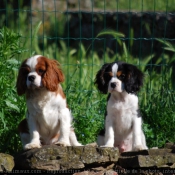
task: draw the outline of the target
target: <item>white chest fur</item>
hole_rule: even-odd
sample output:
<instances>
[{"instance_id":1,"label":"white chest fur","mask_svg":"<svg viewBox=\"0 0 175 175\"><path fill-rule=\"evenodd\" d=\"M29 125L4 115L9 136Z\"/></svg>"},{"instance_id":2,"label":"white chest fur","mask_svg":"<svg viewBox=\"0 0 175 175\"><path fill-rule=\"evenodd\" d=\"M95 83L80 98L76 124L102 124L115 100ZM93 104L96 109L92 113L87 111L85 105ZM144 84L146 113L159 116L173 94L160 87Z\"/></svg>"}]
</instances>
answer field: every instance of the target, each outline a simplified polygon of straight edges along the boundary
<instances>
[{"instance_id":1,"label":"white chest fur","mask_svg":"<svg viewBox=\"0 0 175 175\"><path fill-rule=\"evenodd\" d=\"M33 91L29 91L31 92L27 94L27 100L28 114L29 112L28 119L29 123L35 121L35 123L38 123L37 128L37 129L39 132L42 140L42 136L44 140L46 140L52 137L53 133L55 133L55 130L59 130L59 123L62 118L65 114L69 116L70 119L71 117L71 115L69 110L66 106L66 99L63 99L61 95L54 92L51 92L45 89L41 89L37 90L36 89ZM42 125L39 124L43 123L42 124Z\"/></svg>"},{"instance_id":2,"label":"white chest fur","mask_svg":"<svg viewBox=\"0 0 175 175\"><path fill-rule=\"evenodd\" d=\"M45 89L38 89L40 90L35 90L27 94L27 104L28 110L29 110L31 114L35 115L35 111L36 112L42 115L49 115L50 112L53 115L55 112L60 110L66 108L66 99L63 99L60 94L56 94L55 92L51 92Z\"/></svg>"},{"instance_id":3,"label":"white chest fur","mask_svg":"<svg viewBox=\"0 0 175 175\"><path fill-rule=\"evenodd\" d=\"M133 123L134 118L136 118L138 114L138 98L136 95L130 94L126 94L121 96L112 94L109 99L108 101L107 108L107 119L112 120L114 131L114 133L117 133L117 135L121 135L124 136L128 135L131 131Z\"/></svg>"}]
</instances>

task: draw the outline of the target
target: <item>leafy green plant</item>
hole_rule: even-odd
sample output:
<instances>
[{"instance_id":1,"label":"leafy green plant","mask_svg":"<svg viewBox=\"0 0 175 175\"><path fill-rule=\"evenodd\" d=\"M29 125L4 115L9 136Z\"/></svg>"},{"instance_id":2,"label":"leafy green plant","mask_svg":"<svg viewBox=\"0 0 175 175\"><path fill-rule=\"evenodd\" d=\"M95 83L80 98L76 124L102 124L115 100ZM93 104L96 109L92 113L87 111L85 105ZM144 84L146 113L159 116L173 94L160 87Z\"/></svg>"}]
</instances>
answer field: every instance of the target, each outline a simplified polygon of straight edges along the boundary
<instances>
[{"instance_id":1,"label":"leafy green plant","mask_svg":"<svg viewBox=\"0 0 175 175\"><path fill-rule=\"evenodd\" d=\"M174 102L174 94L172 90L172 80L171 82L172 68L168 66L170 65L170 57L164 55L165 60L164 64L160 64L162 60L161 56L150 71L147 66L153 57L153 54L143 59L134 58L129 52L124 42L120 41L119 37L124 37L123 35L119 35L112 31L108 30L107 32L103 31L97 36L109 35L111 34L118 39L118 41L123 47L123 55L116 54L111 59L106 51L104 59L100 59L96 53L93 53L86 56L86 51L82 44L80 45L79 50L67 48L63 41L60 42L61 48L57 51L53 51L55 47L54 44L47 47L45 51L48 57L53 58L57 55L56 59L61 63L67 80L62 86L65 90L68 103L74 118L74 125L78 140L84 144L96 141L96 138L99 131L103 126L106 107L106 95L100 95L93 83L96 73L104 62L112 62L116 60L121 60L138 66L145 74L144 86L139 94L139 99L140 107L144 122L143 127L149 147L157 146L162 147L166 141L175 141L171 134L173 127L169 126L169 122L174 118L173 106ZM161 65L161 71L157 73L156 68L157 65ZM164 132L161 132L161 127ZM167 129L165 133L165 128Z\"/></svg>"},{"instance_id":2,"label":"leafy green plant","mask_svg":"<svg viewBox=\"0 0 175 175\"><path fill-rule=\"evenodd\" d=\"M155 66L153 66L152 70L147 70L145 74L145 84L141 93L140 92L141 104L141 108L142 114L144 118L144 130L146 134L148 145L151 147L157 146L162 148L166 142L174 142L175 138L172 133L174 129L175 120L175 112L174 108L175 100L175 89L173 85L174 82L173 77L173 68L174 56L171 57L165 54L164 54L159 58L157 60ZM174 46L168 42L158 39L156 39L165 45L164 49L171 51L173 51ZM157 71L156 67L158 64L160 67L160 71Z\"/></svg>"},{"instance_id":3,"label":"leafy green plant","mask_svg":"<svg viewBox=\"0 0 175 175\"><path fill-rule=\"evenodd\" d=\"M119 37L124 37L123 35L117 34L112 30L112 34L117 41L123 48L123 53L121 54L116 53L113 57L109 57L108 52L105 53L102 60L95 52L90 52L90 54L86 54L87 50L80 44L78 49L69 49L63 41L59 41L60 46L57 50L57 43L48 44L47 40L44 41L44 51L39 47L38 34L41 24L41 23L36 25L30 41L22 40L20 36L8 29L0 29L0 93L1 97L0 104L0 141L0 151L13 153L21 149L21 145L19 137L17 133L17 125L25 115L26 106L25 105L25 98L17 96L15 86L16 78L20 60L34 54L43 54L49 58L56 59L60 62L66 78L66 80L62 85L66 95L68 105L74 118L73 123L78 140L83 144L87 144L96 141L97 134L104 124L104 118L106 107L106 95L101 95L94 86L94 79L97 72L104 62L112 62L117 60L121 60L136 65L144 72L145 76L144 85L139 94L139 103L143 119L143 128L146 136L148 147L154 147L156 146L161 147L168 141L174 142L175 138L172 133L175 120L174 109L175 98L172 77L173 71L172 62L172 58L165 54L158 58L155 65L151 65L153 69L149 69L148 64L152 59L154 55L151 55L143 59L134 58L129 52L124 42L121 41ZM97 36L101 36L111 34L110 30L105 31ZM31 48L32 44L32 48L30 51L26 52L25 48ZM160 71L156 71L156 66L160 66ZM9 144L8 148L4 143Z\"/></svg>"},{"instance_id":4,"label":"leafy green plant","mask_svg":"<svg viewBox=\"0 0 175 175\"><path fill-rule=\"evenodd\" d=\"M19 35L8 29L4 27L4 28L0 29L0 84L0 94L1 98L0 103L0 139L1 141L0 146L0 150L4 152L13 152L18 150L20 146L19 138L18 136L17 129L17 125L22 117L25 110L24 104L22 100L22 99L17 96L15 87L16 81L16 76L19 64L18 57L18 55L26 51L22 47L20 41L20 35Z\"/></svg>"}]
</instances>

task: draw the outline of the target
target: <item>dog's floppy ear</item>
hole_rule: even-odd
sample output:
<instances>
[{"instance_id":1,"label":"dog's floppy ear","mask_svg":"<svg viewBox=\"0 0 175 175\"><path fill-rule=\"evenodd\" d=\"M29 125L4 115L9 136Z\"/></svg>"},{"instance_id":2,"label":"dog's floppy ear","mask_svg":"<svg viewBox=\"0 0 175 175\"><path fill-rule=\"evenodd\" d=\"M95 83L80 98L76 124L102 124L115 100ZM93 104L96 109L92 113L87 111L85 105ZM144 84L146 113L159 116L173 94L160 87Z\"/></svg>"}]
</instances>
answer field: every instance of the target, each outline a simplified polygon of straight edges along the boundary
<instances>
[{"instance_id":1,"label":"dog's floppy ear","mask_svg":"<svg viewBox=\"0 0 175 175\"><path fill-rule=\"evenodd\" d=\"M64 75L60 67L60 65L56 60L52 60L47 58L45 58L46 60L47 68L42 80L43 85L49 90L52 91L56 91L58 88L58 84L64 81Z\"/></svg>"},{"instance_id":2,"label":"dog's floppy ear","mask_svg":"<svg viewBox=\"0 0 175 175\"><path fill-rule=\"evenodd\" d=\"M107 94L108 90L109 77L107 76L109 76L107 72L106 71L107 68L109 67L110 63L106 63L106 65L105 63L97 73L96 76L94 83L97 87L100 92L104 94Z\"/></svg>"},{"instance_id":3,"label":"dog's floppy ear","mask_svg":"<svg viewBox=\"0 0 175 175\"><path fill-rule=\"evenodd\" d=\"M125 80L125 88L126 92L130 93L134 93L138 92L143 84L144 75L136 66L129 64L126 63L124 66L125 66L125 69L127 73Z\"/></svg>"},{"instance_id":4,"label":"dog's floppy ear","mask_svg":"<svg viewBox=\"0 0 175 175\"><path fill-rule=\"evenodd\" d=\"M27 72L26 67L26 65L25 64L27 60L28 59L24 60L19 69L17 80L16 86L18 95L22 95L25 94L27 88L26 81L27 75L26 70Z\"/></svg>"}]
</instances>

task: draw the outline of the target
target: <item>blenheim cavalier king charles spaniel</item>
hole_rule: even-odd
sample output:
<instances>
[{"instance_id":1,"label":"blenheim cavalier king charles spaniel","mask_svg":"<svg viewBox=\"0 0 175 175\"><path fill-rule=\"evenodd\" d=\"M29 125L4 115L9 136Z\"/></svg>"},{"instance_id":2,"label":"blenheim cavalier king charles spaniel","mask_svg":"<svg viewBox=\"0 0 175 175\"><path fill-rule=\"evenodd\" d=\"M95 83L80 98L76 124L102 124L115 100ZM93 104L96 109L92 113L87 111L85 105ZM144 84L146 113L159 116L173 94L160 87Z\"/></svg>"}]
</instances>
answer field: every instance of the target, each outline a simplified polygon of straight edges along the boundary
<instances>
[{"instance_id":1,"label":"blenheim cavalier king charles spaniel","mask_svg":"<svg viewBox=\"0 0 175 175\"><path fill-rule=\"evenodd\" d=\"M105 94L109 93L107 100L107 109L105 119L105 129L100 132L97 139L97 143L99 146L110 147L118 147L120 152L129 151L133 151L137 150L148 149L146 145L145 136L142 130L142 119L139 110L138 102L138 98L136 94L140 89L143 83L143 73L133 65L129 64L119 61L116 62L104 64L101 68L97 73L95 81L97 88L101 93Z\"/></svg>"},{"instance_id":2,"label":"blenheim cavalier king charles spaniel","mask_svg":"<svg viewBox=\"0 0 175 175\"><path fill-rule=\"evenodd\" d=\"M65 95L60 84L60 83L64 81L64 76L59 64L56 60L52 60L40 55L36 55L24 60L19 70L17 81L17 91L18 95L26 95L27 112L26 119L22 120L18 127L20 134L21 139L24 149L40 148L42 145L55 144L66 146L80 146L81 144L77 141L76 136L72 127L71 126L72 118L71 113L67 106L66 99Z\"/></svg>"}]
</instances>

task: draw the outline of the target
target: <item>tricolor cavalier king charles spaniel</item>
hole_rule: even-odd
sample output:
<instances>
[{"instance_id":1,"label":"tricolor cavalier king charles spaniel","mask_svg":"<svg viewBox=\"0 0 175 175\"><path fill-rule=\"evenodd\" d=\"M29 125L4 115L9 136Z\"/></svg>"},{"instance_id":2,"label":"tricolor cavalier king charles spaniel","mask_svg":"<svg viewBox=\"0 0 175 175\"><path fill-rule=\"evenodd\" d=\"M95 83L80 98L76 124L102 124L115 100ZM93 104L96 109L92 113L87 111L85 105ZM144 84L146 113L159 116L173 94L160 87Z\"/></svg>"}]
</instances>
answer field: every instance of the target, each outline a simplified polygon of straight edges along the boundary
<instances>
[{"instance_id":1,"label":"tricolor cavalier king charles spaniel","mask_svg":"<svg viewBox=\"0 0 175 175\"><path fill-rule=\"evenodd\" d=\"M81 145L77 140L76 136L72 127L71 126L72 118L71 113L68 107L67 108L66 98L61 86L60 83L64 81L64 76L59 64L56 60L52 60L40 55L36 55L24 60L19 70L17 81L17 91L18 95L26 95L27 112L26 119L22 120L18 127L20 134L21 139L24 149L40 148L42 145L55 144L66 146L79 146Z\"/></svg>"},{"instance_id":2,"label":"tricolor cavalier king charles spaniel","mask_svg":"<svg viewBox=\"0 0 175 175\"><path fill-rule=\"evenodd\" d=\"M142 119L139 110L138 102L138 98L136 94L140 89L143 83L143 74L136 66L126 63L120 61L104 64L101 68L97 73L95 80L95 84L100 92L104 94L109 93L107 100L107 109L105 119L105 129L100 132L97 139L97 143L99 146L110 147L118 147L120 152L148 149L146 145L145 136L142 130Z\"/></svg>"}]
</instances>

